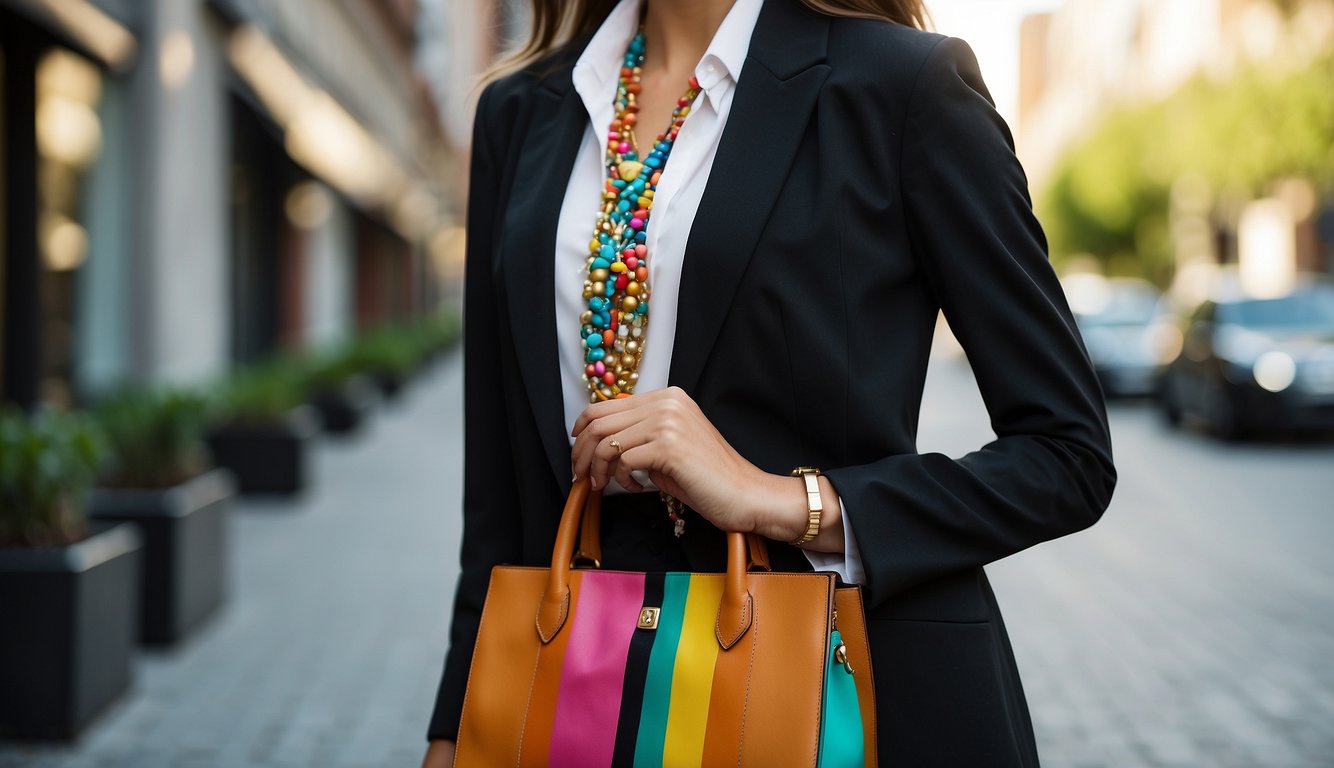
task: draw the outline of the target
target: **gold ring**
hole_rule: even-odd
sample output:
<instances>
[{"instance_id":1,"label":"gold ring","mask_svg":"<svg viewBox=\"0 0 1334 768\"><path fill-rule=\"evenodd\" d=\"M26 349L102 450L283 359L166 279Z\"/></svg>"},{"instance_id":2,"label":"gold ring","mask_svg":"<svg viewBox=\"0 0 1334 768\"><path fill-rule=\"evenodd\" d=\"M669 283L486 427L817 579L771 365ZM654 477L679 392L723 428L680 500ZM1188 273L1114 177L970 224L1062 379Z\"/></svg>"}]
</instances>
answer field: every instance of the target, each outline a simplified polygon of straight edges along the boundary
<instances>
[{"instance_id":1,"label":"gold ring","mask_svg":"<svg viewBox=\"0 0 1334 768\"><path fill-rule=\"evenodd\" d=\"M622 454L622 448L620 442L614 438L611 438L608 443L618 451L618 456Z\"/></svg>"}]
</instances>

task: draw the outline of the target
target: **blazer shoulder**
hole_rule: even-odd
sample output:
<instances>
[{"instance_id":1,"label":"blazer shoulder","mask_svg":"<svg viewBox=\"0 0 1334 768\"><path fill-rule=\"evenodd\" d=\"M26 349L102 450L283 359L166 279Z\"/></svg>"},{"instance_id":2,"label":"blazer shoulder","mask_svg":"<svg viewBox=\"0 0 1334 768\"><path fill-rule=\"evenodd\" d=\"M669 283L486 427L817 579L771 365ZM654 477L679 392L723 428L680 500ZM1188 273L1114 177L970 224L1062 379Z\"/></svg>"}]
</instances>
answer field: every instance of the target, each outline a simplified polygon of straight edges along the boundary
<instances>
[{"instance_id":1,"label":"blazer shoulder","mask_svg":"<svg viewBox=\"0 0 1334 768\"><path fill-rule=\"evenodd\" d=\"M879 93L896 97L907 97L922 78L935 79L941 74L935 70L969 69L974 59L970 47L963 40L882 20L840 17L833 19L830 29L828 56L832 71L831 76L847 83L867 86L867 93Z\"/></svg>"},{"instance_id":2,"label":"blazer shoulder","mask_svg":"<svg viewBox=\"0 0 1334 768\"><path fill-rule=\"evenodd\" d=\"M549 87L560 89L568 86L574 64L582 50L584 40L566 44L521 68L494 79L483 87L478 104L484 118L494 120L493 125L501 125L512 121L518 109L530 99L540 88Z\"/></svg>"}]
</instances>

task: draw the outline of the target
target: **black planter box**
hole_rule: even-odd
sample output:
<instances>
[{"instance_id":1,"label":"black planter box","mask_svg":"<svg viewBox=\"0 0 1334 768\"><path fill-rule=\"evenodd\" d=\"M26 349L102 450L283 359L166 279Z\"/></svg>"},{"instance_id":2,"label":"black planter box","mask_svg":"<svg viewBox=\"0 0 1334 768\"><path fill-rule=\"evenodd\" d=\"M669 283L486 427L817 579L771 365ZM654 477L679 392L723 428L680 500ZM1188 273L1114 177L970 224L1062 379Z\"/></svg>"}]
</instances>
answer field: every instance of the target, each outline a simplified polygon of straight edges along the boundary
<instances>
[{"instance_id":1,"label":"black planter box","mask_svg":"<svg viewBox=\"0 0 1334 768\"><path fill-rule=\"evenodd\" d=\"M407 382L406 377L401 373L390 371L380 371L373 374L374 379L379 388L382 395L386 400L395 400L402 392Z\"/></svg>"},{"instance_id":2,"label":"black planter box","mask_svg":"<svg viewBox=\"0 0 1334 768\"><path fill-rule=\"evenodd\" d=\"M207 441L215 464L234 472L239 491L244 494L293 495L303 490L308 480L308 455L313 438L319 433L319 416L309 405L292 410L282 421L272 425L256 426L231 426L213 430L208 436Z\"/></svg>"},{"instance_id":3,"label":"black planter box","mask_svg":"<svg viewBox=\"0 0 1334 768\"><path fill-rule=\"evenodd\" d=\"M132 524L93 524L90 537L67 547L40 549L0 549L0 691L0 737L30 739L71 739L130 686L135 641L141 549L139 532Z\"/></svg>"},{"instance_id":4,"label":"black planter box","mask_svg":"<svg viewBox=\"0 0 1334 768\"><path fill-rule=\"evenodd\" d=\"M229 470L215 469L172 488L156 490L142 489L95 489L86 503L87 514L94 519L130 522L138 524L144 540L140 603L139 640L146 645L165 645L175 643L215 612L225 599L228 550L227 521L230 500L235 494L235 483Z\"/></svg>"},{"instance_id":5,"label":"black planter box","mask_svg":"<svg viewBox=\"0 0 1334 768\"><path fill-rule=\"evenodd\" d=\"M337 389L317 395L312 403L319 412L325 432L340 435L355 434L367 420L379 399L379 390L376 383L363 376L354 376Z\"/></svg>"}]
</instances>

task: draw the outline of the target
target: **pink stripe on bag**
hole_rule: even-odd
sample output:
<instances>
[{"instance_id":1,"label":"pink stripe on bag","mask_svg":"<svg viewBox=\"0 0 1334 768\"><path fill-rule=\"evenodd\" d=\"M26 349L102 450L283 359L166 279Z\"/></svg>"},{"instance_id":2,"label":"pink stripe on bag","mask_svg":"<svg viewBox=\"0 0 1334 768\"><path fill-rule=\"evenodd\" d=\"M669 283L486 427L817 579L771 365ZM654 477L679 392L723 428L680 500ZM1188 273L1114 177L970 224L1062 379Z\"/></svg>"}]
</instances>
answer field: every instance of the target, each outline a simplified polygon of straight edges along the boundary
<instances>
[{"instance_id":1,"label":"pink stripe on bag","mask_svg":"<svg viewBox=\"0 0 1334 768\"><path fill-rule=\"evenodd\" d=\"M549 753L549 764L555 768L601 768L610 766L614 748L627 656L644 598L645 574L586 571L571 574L581 580L578 603L563 662Z\"/></svg>"}]
</instances>

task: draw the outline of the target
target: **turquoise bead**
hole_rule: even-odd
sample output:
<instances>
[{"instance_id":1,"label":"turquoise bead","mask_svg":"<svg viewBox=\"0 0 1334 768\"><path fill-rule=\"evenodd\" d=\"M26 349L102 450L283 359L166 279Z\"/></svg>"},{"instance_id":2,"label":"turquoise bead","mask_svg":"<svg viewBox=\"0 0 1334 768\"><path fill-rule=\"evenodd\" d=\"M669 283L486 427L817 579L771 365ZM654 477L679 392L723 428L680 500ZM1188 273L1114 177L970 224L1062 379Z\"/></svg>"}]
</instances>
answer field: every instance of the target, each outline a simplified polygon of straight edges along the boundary
<instances>
[{"instance_id":1,"label":"turquoise bead","mask_svg":"<svg viewBox=\"0 0 1334 768\"><path fill-rule=\"evenodd\" d=\"M590 348L586 357L586 361L591 363L602 360L606 354L605 350L600 348Z\"/></svg>"},{"instance_id":2,"label":"turquoise bead","mask_svg":"<svg viewBox=\"0 0 1334 768\"><path fill-rule=\"evenodd\" d=\"M588 348L592 349L601 348L603 341L601 334L593 333L586 337L585 342Z\"/></svg>"},{"instance_id":3,"label":"turquoise bead","mask_svg":"<svg viewBox=\"0 0 1334 768\"><path fill-rule=\"evenodd\" d=\"M631 203L627 200L622 199L617 206L618 210L625 212L631 210Z\"/></svg>"}]
</instances>

